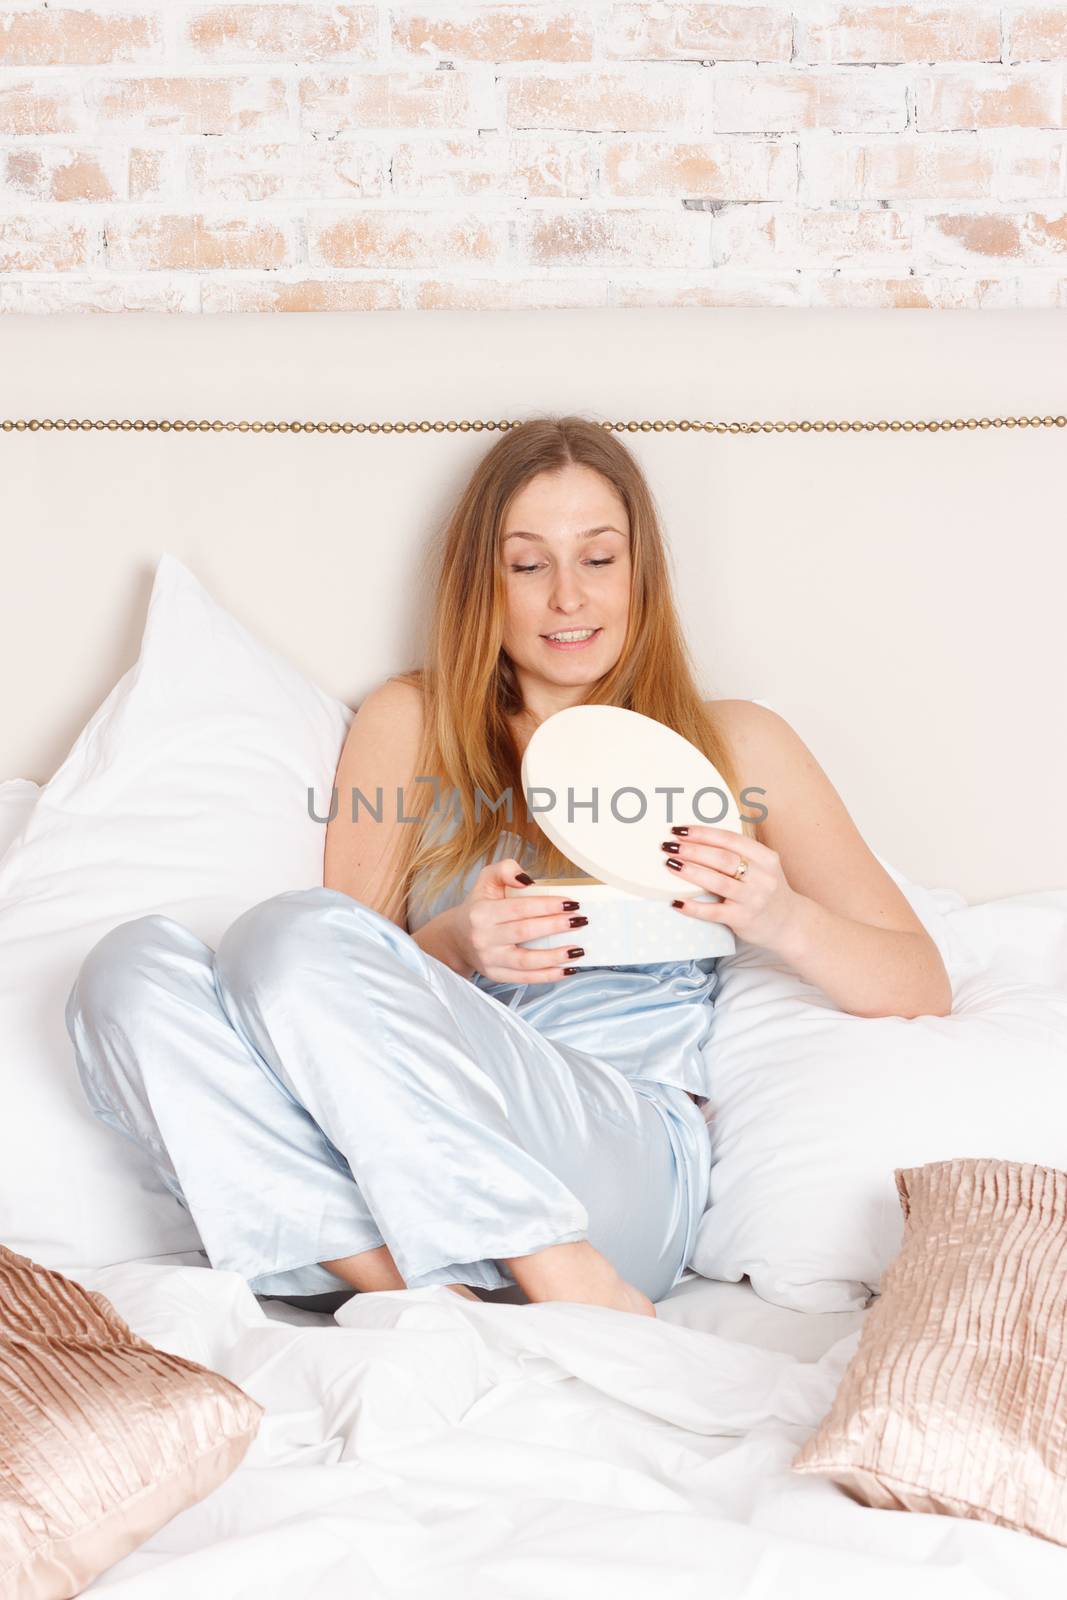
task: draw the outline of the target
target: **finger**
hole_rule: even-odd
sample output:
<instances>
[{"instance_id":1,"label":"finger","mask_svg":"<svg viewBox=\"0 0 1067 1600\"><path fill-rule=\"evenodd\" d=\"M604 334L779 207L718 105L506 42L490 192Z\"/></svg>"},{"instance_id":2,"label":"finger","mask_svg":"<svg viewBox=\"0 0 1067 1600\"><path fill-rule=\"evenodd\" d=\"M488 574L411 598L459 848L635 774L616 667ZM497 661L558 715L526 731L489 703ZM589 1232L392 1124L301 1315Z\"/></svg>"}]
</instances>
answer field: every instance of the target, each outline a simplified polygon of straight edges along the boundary
<instances>
[{"instance_id":1,"label":"finger","mask_svg":"<svg viewBox=\"0 0 1067 1600\"><path fill-rule=\"evenodd\" d=\"M506 933L508 945L519 945L528 940L570 930L579 931L587 925L588 918L578 913L569 913L514 919L503 918L494 920L493 928Z\"/></svg>"},{"instance_id":2,"label":"finger","mask_svg":"<svg viewBox=\"0 0 1067 1600\"><path fill-rule=\"evenodd\" d=\"M718 846L755 862L768 861L775 853L758 840L735 830L703 824L692 823L684 826L684 831L679 835L677 826L670 829L673 835L702 844Z\"/></svg>"},{"instance_id":3,"label":"finger","mask_svg":"<svg viewBox=\"0 0 1067 1600\"><path fill-rule=\"evenodd\" d=\"M504 888L517 883L525 888L531 886L535 881L525 870L516 858L505 858L498 862L487 864L478 875L483 889L502 892Z\"/></svg>"},{"instance_id":4,"label":"finger","mask_svg":"<svg viewBox=\"0 0 1067 1600\"><path fill-rule=\"evenodd\" d=\"M564 900L557 896L517 896L490 903L490 915L493 923L510 925L524 918L542 918L560 915L573 915L581 903L573 899L566 902L568 909L564 914ZM547 931L542 923L541 932Z\"/></svg>"},{"instance_id":5,"label":"finger","mask_svg":"<svg viewBox=\"0 0 1067 1600\"><path fill-rule=\"evenodd\" d=\"M517 985L540 984L557 981L572 974L566 973L563 966L555 965L550 967L541 969L495 968L493 977L490 981Z\"/></svg>"},{"instance_id":6,"label":"finger","mask_svg":"<svg viewBox=\"0 0 1067 1600\"><path fill-rule=\"evenodd\" d=\"M505 966L508 970L526 974L563 965L570 965L577 958L570 955L572 949L584 954L580 941L580 934L577 930L573 936L574 943L558 944L547 949L528 950L518 945L498 945L487 948L484 952L484 961L496 971Z\"/></svg>"},{"instance_id":7,"label":"finger","mask_svg":"<svg viewBox=\"0 0 1067 1600\"><path fill-rule=\"evenodd\" d=\"M680 880L733 900L743 899L752 891L747 878L737 879L731 874L687 860L681 860L673 875ZM670 857L671 862L679 861L678 857Z\"/></svg>"},{"instance_id":8,"label":"finger","mask_svg":"<svg viewBox=\"0 0 1067 1600\"><path fill-rule=\"evenodd\" d=\"M743 861L747 862L749 867L758 866L755 860L744 855L741 851L730 848L702 844L698 841L688 840L681 842L681 848L677 853L669 852L675 860L682 862L689 861L725 872L727 876L733 877Z\"/></svg>"},{"instance_id":9,"label":"finger","mask_svg":"<svg viewBox=\"0 0 1067 1600\"><path fill-rule=\"evenodd\" d=\"M704 901L685 899L671 902L678 914L688 916L694 919L710 922L723 921L722 913L728 909L721 901Z\"/></svg>"},{"instance_id":10,"label":"finger","mask_svg":"<svg viewBox=\"0 0 1067 1600\"><path fill-rule=\"evenodd\" d=\"M573 936L576 942L572 944L558 944L546 949L528 950L520 946L505 949L497 956L518 970L531 971L556 965L570 965L577 958L570 955L572 948L584 955L584 949L580 942L580 929Z\"/></svg>"}]
</instances>

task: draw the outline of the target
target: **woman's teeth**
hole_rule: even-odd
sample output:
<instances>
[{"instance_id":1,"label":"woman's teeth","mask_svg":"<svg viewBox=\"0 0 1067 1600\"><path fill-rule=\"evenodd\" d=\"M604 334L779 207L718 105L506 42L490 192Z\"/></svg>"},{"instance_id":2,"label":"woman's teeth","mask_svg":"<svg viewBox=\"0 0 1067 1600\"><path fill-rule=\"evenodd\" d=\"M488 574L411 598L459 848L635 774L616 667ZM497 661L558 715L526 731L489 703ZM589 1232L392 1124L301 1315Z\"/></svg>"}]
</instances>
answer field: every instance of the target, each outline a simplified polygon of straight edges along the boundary
<instances>
[{"instance_id":1,"label":"woman's teeth","mask_svg":"<svg viewBox=\"0 0 1067 1600\"><path fill-rule=\"evenodd\" d=\"M544 636L551 643L557 645L574 645L585 643L601 630L597 629L577 629L575 630L567 630Z\"/></svg>"}]
</instances>

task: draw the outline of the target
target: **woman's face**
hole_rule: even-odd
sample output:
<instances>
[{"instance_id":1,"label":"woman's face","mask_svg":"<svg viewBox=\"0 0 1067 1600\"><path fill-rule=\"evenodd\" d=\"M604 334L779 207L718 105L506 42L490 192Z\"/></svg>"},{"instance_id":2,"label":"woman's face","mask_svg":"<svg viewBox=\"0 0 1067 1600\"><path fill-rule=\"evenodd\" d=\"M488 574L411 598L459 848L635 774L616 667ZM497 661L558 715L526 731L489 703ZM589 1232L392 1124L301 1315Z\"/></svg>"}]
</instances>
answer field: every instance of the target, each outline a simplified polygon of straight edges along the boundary
<instances>
[{"instance_id":1,"label":"woman's face","mask_svg":"<svg viewBox=\"0 0 1067 1600\"><path fill-rule=\"evenodd\" d=\"M631 573L629 522L624 504L612 485L592 468L570 464L558 471L541 473L527 483L512 502L502 529L501 555L506 583L507 609L503 645L514 666L526 707L538 720L583 699L583 692L614 665L622 648L628 616ZM578 633L576 642L553 642L551 635Z\"/></svg>"}]
</instances>

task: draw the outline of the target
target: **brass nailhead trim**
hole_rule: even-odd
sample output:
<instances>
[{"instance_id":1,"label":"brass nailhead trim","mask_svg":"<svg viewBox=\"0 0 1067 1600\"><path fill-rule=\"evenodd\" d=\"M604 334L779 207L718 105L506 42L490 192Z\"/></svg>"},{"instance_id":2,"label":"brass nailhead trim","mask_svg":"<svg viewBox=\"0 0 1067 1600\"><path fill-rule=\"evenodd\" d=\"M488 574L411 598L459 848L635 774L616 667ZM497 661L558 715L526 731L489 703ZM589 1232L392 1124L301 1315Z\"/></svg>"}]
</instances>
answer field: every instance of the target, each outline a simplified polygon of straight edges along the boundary
<instances>
[{"instance_id":1,"label":"brass nailhead trim","mask_svg":"<svg viewBox=\"0 0 1067 1600\"><path fill-rule=\"evenodd\" d=\"M0 431L76 430L143 431L220 431L302 433L358 433L503 431L522 426L522 419L494 421L339 422L106 419L1 419ZM625 432L698 431L722 433L875 431L934 432L979 428L1067 426L1067 416L1058 416L928 420L723 422L692 420L605 422L598 425L608 431Z\"/></svg>"}]
</instances>

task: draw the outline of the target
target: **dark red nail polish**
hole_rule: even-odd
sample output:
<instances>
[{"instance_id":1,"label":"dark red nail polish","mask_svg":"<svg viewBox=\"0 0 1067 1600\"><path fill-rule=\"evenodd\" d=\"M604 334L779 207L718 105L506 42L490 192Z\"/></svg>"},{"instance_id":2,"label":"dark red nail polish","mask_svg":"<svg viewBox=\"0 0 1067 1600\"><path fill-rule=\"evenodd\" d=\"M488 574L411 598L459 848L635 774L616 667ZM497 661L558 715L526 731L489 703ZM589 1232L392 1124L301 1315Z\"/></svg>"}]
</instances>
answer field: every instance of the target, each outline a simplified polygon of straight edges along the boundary
<instances>
[{"instance_id":1,"label":"dark red nail polish","mask_svg":"<svg viewBox=\"0 0 1067 1600\"><path fill-rule=\"evenodd\" d=\"M562 903L562 909L565 911L570 911L579 909L580 903L572 900L567 900Z\"/></svg>"},{"instance_id":2,"label":"dark red nail polish","mask_svg":"<svg viewBox=\"0 0 1067 1600\"><path fill-rule=\"evenodd\" d=\"M576 959L585 955L585 951L583 947L575 947L567 950L567 956L571 959Z\"/></svg>"},{"instance_id":3,"label":"dark red nail polish","mask_svg":"<svg viewBox=\"0 0 1067 1600\"><path fill-rule=\"evenodd\" d=\"M684 901L680 900L673 900L671 903L673 907L678 908L682 908L684 905Z\"/></svg>"},{"instance_id":4,"label":"dark red nail polish","mask_svg":"<svg viewBox=\"0 0 1067 1600\"><path fill-rule=\"evenodd\" d=\"M580 916L578 917L571 917L569 920L569 926L574 927L583 926L588 924L588 918L585 916Z\"/></svg>"},{"instance_id":5,"label":"dark red nail polish","mask_svg":"<svg viewBox=\"0 0 1067 1600\"><path fill-rule=\"evenodd\" d=\"M516 875L516 881L526 886L532 885L535 880L530 876L524 872L521 872Z\"/></svg>"},{"instance_id":6,"label":"dark red nail polish","mask_svg":"<svg viewBox=\"0 0 1067 1600\"><path fill-rule=\"evenodd\" d=\"M680 849L680 844L675 840L662 842L661 848L665 851L671 853L677 853Z\"/></svg>"},{"instance_id":7,"label":"dark red nail polish","mask_svg":"<svg viewBox=\"0 0 1067 1600\"><path fill-rule=\"evenodd\" d=\"M563 968L564 975L570 975L579 971L579 968L572 966L568 966Z\"/></svg>"},{"instance_id":8,"label":"dark red nail polish","mask_svg":"<svg viewBox=\"0 0 1067 1600\"><path fill-rule=\"evenodd\" d=\"M682 869L682 864L677 860L672 857L668 857L665 862L666 866L680 872Z\"/></svg>"},{"instance_id":9,"label":"dark red nail polish","mask_svg":"<svg viewBox=\"0 0 1067 1600\"><path fill-rule=\"evenodd\" d=\"M676 825L671 828L672 833L683 836L687 836L689 832L688 826L682 825Z\"/></svg>"}]
</instances>

